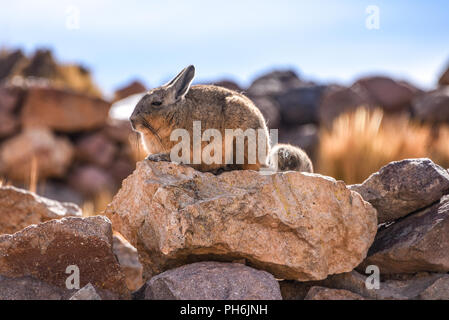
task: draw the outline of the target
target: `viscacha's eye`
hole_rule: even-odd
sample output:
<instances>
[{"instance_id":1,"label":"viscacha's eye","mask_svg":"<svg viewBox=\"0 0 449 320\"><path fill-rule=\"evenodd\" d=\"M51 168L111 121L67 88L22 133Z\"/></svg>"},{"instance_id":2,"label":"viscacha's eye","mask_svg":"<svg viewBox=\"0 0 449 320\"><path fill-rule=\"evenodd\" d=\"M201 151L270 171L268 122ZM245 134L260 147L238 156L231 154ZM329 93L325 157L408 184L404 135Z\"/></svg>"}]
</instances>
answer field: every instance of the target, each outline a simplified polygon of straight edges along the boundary
<instances>
[{"instance_id":1,"label":"viscacha's eye","mask_svg":"<svg viewBox=\"0 0 449 320\"><path fill-rule=\"evenodd\" d=\"M158 106L162 105L162 102L158 101L155 101L153 102L152 103L153 106Z\"/></svg>"}]
</instances>

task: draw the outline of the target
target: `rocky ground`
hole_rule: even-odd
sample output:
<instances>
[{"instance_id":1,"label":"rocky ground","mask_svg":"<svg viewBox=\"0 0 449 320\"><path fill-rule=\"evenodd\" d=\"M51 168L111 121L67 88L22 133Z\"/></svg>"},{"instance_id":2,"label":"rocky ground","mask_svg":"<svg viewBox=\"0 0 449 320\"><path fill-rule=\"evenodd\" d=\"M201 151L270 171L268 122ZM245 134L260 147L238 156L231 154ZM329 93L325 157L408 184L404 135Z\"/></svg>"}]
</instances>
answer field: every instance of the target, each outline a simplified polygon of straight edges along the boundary
<instances>
[{"instance_id":1,"label":"rocky ground","mask_svg":"<svg viewBox=\"0 0 449 320\"><path fill-rule=\"evenodd\" d=\"M346 186L343 182L322 175L293 172L264 175L250 171L233 171L217 176L174 163L143 161L138 163L137 168L125 181L103 215L81 218L81 210L74 204L57 202L11 186L0 187L0 299L120 299L271 300L362 300L449 299L449 172L427 159L410 159L391 163L359 185ZM371 288L372 274L368 271L373 265L380 271L379 285ZM74 288L72 269L75 265L79 271L79 289Z\"/></svg>"}]
</instances>

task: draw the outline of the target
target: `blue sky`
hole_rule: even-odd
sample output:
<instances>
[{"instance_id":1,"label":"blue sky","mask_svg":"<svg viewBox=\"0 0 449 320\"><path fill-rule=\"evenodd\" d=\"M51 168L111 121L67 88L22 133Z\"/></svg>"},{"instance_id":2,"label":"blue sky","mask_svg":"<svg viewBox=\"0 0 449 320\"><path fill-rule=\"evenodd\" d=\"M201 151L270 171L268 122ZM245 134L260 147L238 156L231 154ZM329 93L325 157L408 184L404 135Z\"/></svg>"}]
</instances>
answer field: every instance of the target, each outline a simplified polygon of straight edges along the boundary
<instances>
[{"instance_id":1,"label":"blue sky","mask_svg":"<svg viewBox=\"0 0 449 320\"><path fill-rule=\"evenodd\" d=\"M354 0L316 1L281 0L271 1L239 0L215 1L195 0L133 1L94 0L86 1L39 1L2 1L0 16L0 46L20 47L29 52L38 47L49 47L53 49L58 60L66 62L80 62L92 69L96 81L106 93L134 78L143 80L150 87L159 85L188 64L196 64L197 80L202 81L230 78L244 85L259 74L274 68L295 68L303 78L323 82L349 83L359 76L373 74L385 74L407 80L426 89L434 86L438 76L449 62L449 1L422 1L402 0L372 1ZM365 27L367 16L366 7L375 4L380 10L380 30L370 30ZM72 7L79 11L79 29L68 29L66 25L73 13Z\"/></svg>"}]
</instances>

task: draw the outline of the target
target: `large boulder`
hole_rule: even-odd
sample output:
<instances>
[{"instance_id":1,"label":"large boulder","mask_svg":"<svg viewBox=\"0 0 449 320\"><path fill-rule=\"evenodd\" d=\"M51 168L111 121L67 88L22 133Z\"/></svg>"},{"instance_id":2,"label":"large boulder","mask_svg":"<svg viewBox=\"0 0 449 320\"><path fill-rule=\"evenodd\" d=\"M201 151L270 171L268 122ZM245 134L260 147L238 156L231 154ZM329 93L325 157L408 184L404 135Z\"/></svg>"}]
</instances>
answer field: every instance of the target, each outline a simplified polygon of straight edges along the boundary
<instances>
[{"instance_id":1,"label":"large boulder","mask_svg":"<svg viewBox=\"0 0 449 320\"><path fill-rule=\"evenodd\" d=\"M449 122L449 86L448 86L417 96L413 101L413 114L417 119L428 122L434 123Z\"/></svg>"},{"instance_id":2,"label":"large boulder","mask_svg":"<svg viewBox=\"0 0 449 320\"><path fill-rule=\"evenodd\" d=\"M324 279L330 274L350 271L361 262L372 242L377 229L377 217L375 209L358 194L347 189L344 183L324 176L294 172L265 175L255 171L230 171L217 176L210 173L201 173L190 167L167 162L141 161L132 175L123 181L122 187L106 210L116 230L126 238L138 249L141 262L144 266L144 276L148 277L196 260L213 260L232 261L245 258L251 266L265 270L282 279L296 279L307 280Z\"/></svg>"},{"instance_id":3,"label":"large boulder","mask_svg":"<svg viewBox=\"0 0 449 320\"><path fill-rule=\"evenodd\" d=\"M449 272L449 196L444 196L439 203L421 211L408 216L390 226L386 227L379 231L375 241L369 251L367 259L363 262L362 267L369 265L375 265L379 267L381 273L388 274L402 273L431 272Z\"/></svg>"},{"instance_id":4,"label":"large boulder","mask_svg":"<svg viewBox=\"0 0 449 320\"><path fill-rule=\"evenodd\" d=\"M30 225L39 223L54 219L58 219L71 216L76 216L80 217L82 214L81 210L77 205L70 203L62 203L42 197L30 192L10 186L0 187L0 234L12 234Z\"/></svg>"},{"instance_id":5,"label":"large boulder","mask_svg":"<svg viewBox=\"0 0 449 320\"><path fill-rule=\"evenodd\" d=\"M80 285L84 286L91 282L99 291L99 295L103 294L108 297L115 296L125 298L129 297L129 292L119 265L113 253L112 246L112 231L110 222L106 217L97 216L85 218L71 217L58 220L53 220L37 225L33 225L11 235L0 235L0 275L11 278L17 278L29 276L61 288L67 288L66 283L71 283L70 275L76 277L76 266L79 270Z\"/></svg>"},{"instance_id":6,"label":"large boulder","mask_svg":"<svg viewBox=\"0 0 449 320\"><path fill-rule=\"evenodd\" d=\"M256 270L239 263L199 262L167 271L154 277L146 283L144 299L149 300L282 300L278 282L272 275L264 271Z\"/></svg>"},{"instance_id":7,"label":"large boulder","mask_svg":"<svg viewBox=\"0 0 449 320\"><path fill-rule=\"evenodd\" d=\"M41 128L30 128L19 134L5 141L0 147L0 173L12 180L23 181L28 181L35 168L39 180L51 177L63 177L72 161L74 153L74 149L69 140L62 137L56 137L52 132L47 129Z\"/></svg>"},{"instance_id":8,"label":"large boulder","mask_svg":"<svg viewBox=\"0 0 449 320\"><path fill-rule=\"evenodd\" d=\"M351 185L350 189L361 194L364 200L369 202L378 210L378 218L380 223L393 221L432 204L437 201L444 195L449 193L449 172L434 163L429 159L424 158L422 159L409 159L390 163L372 175L360 185Z\"/></svg>"},{"instance_id":9,"label":"large boulder","mask_svg":"<svg viewBox=\"0 0 449 320\"><path fill-rule=\"evenodd\" d=\"M107 120L110 104L102 99L88 96L83 94L54 88L37 87L29 89L22 108L21 119L23 125L27 127L30 126L44 126L57 131L66 132L76 132L98 128L104 126Z\"/></svg>"}]
</instances>

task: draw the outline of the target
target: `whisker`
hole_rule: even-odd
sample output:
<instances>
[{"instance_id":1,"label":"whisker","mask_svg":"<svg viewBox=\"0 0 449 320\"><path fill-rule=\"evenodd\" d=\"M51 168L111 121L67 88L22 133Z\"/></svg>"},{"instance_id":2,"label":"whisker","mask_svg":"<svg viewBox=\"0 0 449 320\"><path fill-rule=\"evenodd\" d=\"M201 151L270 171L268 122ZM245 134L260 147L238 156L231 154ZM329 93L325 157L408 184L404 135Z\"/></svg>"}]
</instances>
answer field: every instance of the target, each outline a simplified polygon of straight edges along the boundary
<instances>
[{"instance_id":1,"label":"whisker","mask_svg":"<svg viewBox=\"0 0 449 320\"><path fill-rule=\"evenodd\" d=\"M152 132L153 135L157 138L160 145L164 151L165 152L166 150L158 133L148 122L144 117L141 117L141 119L143 123L144 127L145 127Z\"/></svg>"}]
</instances>

